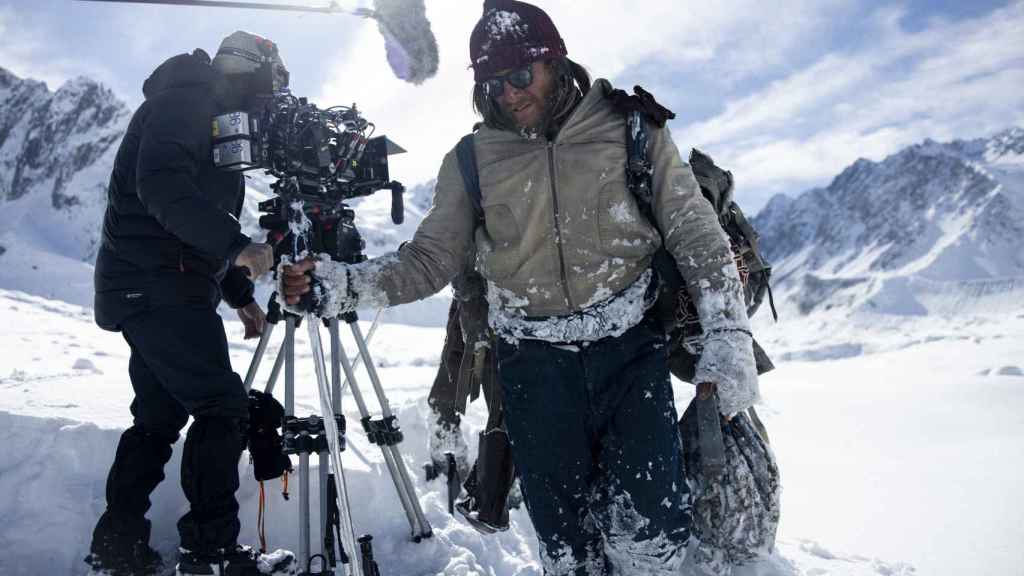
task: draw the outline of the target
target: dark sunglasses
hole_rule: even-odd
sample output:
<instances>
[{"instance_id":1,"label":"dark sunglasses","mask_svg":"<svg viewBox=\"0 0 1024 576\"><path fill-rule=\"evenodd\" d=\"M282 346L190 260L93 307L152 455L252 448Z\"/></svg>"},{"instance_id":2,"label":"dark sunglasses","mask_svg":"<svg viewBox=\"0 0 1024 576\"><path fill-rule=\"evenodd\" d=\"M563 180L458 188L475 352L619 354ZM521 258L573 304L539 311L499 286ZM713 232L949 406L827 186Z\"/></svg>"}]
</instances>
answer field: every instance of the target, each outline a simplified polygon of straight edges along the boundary
<instances>
[{"instance_id":1,"label":"dark sunglasses","mask_svg":"<svg viewBox=\"0 0 1024 576\"><path fill-rule=\"evenodd\" d=\"M514 87L521 90L526 88L532 84L533 79L532 64L527 66L513 70L505 74L492 77L483 82L483 86L486 96L493 98L498 98L504 93L504 86L506 81Z\"/></svg>"}]
</instances>

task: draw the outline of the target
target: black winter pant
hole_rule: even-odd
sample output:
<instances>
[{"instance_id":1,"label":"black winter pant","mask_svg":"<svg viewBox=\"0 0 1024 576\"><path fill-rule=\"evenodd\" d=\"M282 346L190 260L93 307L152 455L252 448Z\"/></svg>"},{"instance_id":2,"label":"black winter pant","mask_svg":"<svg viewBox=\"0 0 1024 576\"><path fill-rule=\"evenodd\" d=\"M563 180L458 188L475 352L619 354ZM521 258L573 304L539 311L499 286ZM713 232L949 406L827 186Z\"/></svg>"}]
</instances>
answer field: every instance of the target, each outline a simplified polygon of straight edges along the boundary
<instances>
[{"instance_id":1,"label":"black winter pant","mask_svg":"<svg viewBox=\"0 0 1024 576\"><path fill-rule=\"evenodd\" d=\"M190 415L195 418L186 436L181 468L181 484L191 509L177 522L182 547L202 552L235 545L240 528L235 493L239 486L237 467L243 446L240 425L248 419L248 405L243 383L230 366L227 341L221 319L213 308L178 307L154 311L124 321L123 334L131 349L129 372L135 395L131 408L135 424L122 434L106 486L107 507L94 532L93 549L148 540L148 523L145 518L152 492L164 478L163 467L171 457L171 448Z\"/></svg>"},{"instance_id":2,"label":"black winter pant","mask_svg":"<svg viewBox=\"0 0 1024 576\"><path fill-rule=\"evenodd\" d=\"M499 344L499 376L504 392L505 412L514 461L532 522L540 541L540 553L545 575L643 574L648 575L676 574L685 555L691 524L689 491L683 475L681 447L667 365L667 341L655 323L646 320L623 335L572 348L534 340L523 340L515 347L503 341Z\"/></svg>"}]
</instances>

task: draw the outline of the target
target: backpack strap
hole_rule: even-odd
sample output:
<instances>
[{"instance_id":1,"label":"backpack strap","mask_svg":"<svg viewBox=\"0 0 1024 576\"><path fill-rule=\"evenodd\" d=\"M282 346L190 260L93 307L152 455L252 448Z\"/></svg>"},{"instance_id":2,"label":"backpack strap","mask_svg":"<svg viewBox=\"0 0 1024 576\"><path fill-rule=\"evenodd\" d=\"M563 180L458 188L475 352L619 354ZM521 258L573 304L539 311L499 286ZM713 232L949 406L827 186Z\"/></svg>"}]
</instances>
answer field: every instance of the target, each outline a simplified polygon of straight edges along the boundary
<instances>
[{"instance_id":1,"label":"backpack strap","mask_svg":"<svg viewBox=\"0 0 1024 576\"><path fill-rule=\"evenodd\" d=\"M607 96L613 107L625 116L626 122L627 165L626 175L628 187L637 199L639 208L653 225L658 228L657 224L653 216L653 192L652 187L653 165L648 157L648 122L660 128L664 127L667 120L675 118L675 114L657 102L651 94L639 86L634 86L634 95L629 95L625 91L616 89L609 92Z\"/></svg>"},{"instance_id":2,"label":"backpack strap","mask_svg":"<svg viewBox=\"0 0 1024 576\"><path fill-rule=\"evenodd\" d=\"M627 164L626 168L627 186L636 199L638 207L643 215L657 231L662 240L662 245L654 254L651 265L657 276L661 295L656 306L660 309L659 316L666 317L675 315L668 308L674 309L675 295L685 284L674 258L666 249L664 235L654 215L653 206L653 166L648 156L648 137L647 118L640 107L634 107L626 112L626 130Z\"/></svg>"},{"instance_id":3,"label":"backpack strap","mask_svg":"<svg viewBox=\"0 0 1024 576\"><path fill-rule=\"evenodd\" d=\"M479 181L479 175L475 151L475 131L462 137L456 147L456 153L460 171L464 181L465 188L473 207L478 223L484 223L484 213L482 207L482 194Z\"/></svg>"},{"instance_id":4,"label":"backpack strap","mask_svg":"<svg viewBox=\"0 0 1024 576\"><path fill-rule=\"evenodd\" d=\"M653 216L653 195L652 186L653 166L648 157L648 136L646 124L639 110L631 110L626 117L627 171L626 169L627 186L636 198L643 214L658 228Z\"/></svg>"}]
</instances>

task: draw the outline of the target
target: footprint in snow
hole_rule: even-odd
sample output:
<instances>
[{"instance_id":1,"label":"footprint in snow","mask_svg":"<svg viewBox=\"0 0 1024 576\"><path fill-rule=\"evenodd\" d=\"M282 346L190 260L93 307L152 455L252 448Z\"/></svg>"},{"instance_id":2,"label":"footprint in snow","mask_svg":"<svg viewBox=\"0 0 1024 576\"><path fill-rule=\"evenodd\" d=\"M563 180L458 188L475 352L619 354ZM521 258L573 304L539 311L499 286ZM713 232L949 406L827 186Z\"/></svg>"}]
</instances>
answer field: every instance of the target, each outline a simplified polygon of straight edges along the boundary
<instances>
[{"instance_id":1,"label":"footprint in snow","mask_svg":"<svg viewBox=\"0 0 1024 576\"><path fill-rule=\"evenodd\" d=\"M72 367L73 370L84 370L90 371L96 374L102 374L102 372L97 368L93 362L85 358L80 358L75 361Z\"/></svg>"},{"instance_id":2,"label":"footprint in snow","mask_svg":"<svg viewBox=\"0 0 1024 576\"><path fill-rule=\"evenodd\" d=\"M1004 366L1000 368L995 374L1003 376L1015 376L1020 377L1024 376L1024 372L1020 367L1016 366Z\"/></svg>"}]
</instances>

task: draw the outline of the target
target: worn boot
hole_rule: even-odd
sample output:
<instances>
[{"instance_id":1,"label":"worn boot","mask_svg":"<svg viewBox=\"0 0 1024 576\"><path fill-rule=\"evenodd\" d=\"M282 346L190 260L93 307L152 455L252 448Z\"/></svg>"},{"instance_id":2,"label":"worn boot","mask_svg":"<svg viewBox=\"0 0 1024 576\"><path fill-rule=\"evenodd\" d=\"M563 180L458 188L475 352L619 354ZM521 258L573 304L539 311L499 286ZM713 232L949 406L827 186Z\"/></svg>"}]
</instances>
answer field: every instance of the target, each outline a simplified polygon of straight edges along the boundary
<instances>
[{"instance_id":1,"label":"worn boot","mask_svg":"<svg viewBox=\"0 0 1024 576\"><path fill-rule=\"evenodd\" d=\"M128 534L114 529L114 522L109 514L103 514L94 532L90 553L84 560L90 567L89 576L147 576L160 574L164 566L160 554L149 546L150 522L145 520L139 534Z\"/></svg>"},{"instance_id":2,"label":"worn boot","mask_svg":"<svg viewBox=\"0 0 1024 576\"><path fill-rule=\"evenodd\" d=\"M269 554L263 554L248 546L236 546L230 549L223 549L210 553L195 552L182 548L175 576L259 576L263 575L292 576L299 574L299 567L293 553L281 549Z\"/></svg>"}]
</instances>

